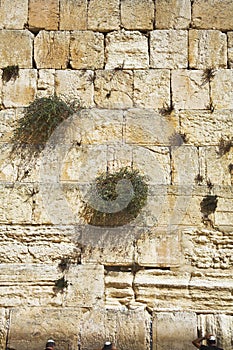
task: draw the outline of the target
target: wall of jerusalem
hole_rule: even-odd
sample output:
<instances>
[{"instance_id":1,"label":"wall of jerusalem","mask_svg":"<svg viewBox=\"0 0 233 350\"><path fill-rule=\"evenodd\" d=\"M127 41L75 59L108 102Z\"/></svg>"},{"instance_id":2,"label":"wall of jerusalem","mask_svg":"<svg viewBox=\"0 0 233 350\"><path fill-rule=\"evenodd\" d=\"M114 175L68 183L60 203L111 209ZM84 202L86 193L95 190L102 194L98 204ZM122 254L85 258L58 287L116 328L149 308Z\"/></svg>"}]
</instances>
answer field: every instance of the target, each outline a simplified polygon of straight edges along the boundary
<instances>
[{"instance_id":1,"label":"wall of jerusalem","mask_svg":"<svg viewBox=\"0 0 233 350\"><path fill-rule=\"evenodd\" d=\"M1 135L0 178L0 270L0 349L31 350L43 349L47 338L55 338L58 350L86 350L100 348L106 338L114 341L120 350L185 350L192 347L191 341L198 335L213 331L217 336L219 345L226 350L232 349L233 305L232 281L233 267L233 188L233 1L224 0L0 0L0 131ZM101 226L88 224L80 213L86 186L101 172L115 171L125 166L138 169L147 179L148 189L147 201L137 217L119 226ZM58 128L47 141L43 152L29 162L21 153L14 154L13 134L27 107L36 99L55 95L67 99L79 99L82 108ZM8 66L18 66L19 70L15 76L6 78L4 74ZM32 149L35 145L29 143L24 147Z\"/></svg>"}]
</instances>

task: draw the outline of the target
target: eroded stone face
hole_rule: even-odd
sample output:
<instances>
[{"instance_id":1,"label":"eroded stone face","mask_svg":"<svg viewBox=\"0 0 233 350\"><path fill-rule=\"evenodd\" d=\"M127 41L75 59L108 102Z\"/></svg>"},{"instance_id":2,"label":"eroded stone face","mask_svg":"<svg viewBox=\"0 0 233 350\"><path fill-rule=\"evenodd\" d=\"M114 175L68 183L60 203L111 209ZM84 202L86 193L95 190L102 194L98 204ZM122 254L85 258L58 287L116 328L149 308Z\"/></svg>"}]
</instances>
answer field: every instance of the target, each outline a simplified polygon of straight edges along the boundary
<instances>
[{"instance_id":1,"label":"eroded stone face","mask_svg":"<svg viewBox=\"0 0 233 350\"><path fill-rule=\"evenodd\" d=\"M87 29L87 7L88 1L86 0L61 0L60 3L60 24L59 29L62 30L83 30Z\"/></svg>"},{"instance_id":2,"label":"eroded stone face","mask_svg":"<svg viewBox=\"0 0 233 350\"><path fill-rule=\"evenodd\" d=\"M38 1L36 0L29 0L29 17L28 24L30 29L35 29L58 30L59 18L59 0L52 0L48 2L45 0ZM39 16L37 15L40 14Z\"/></svg>"},{"instance_id":3,"label":"eroded stone face","mask_svg":"<svg viewBox=\"0 0 233 350\"><path fill-rule=\"evenodd\" d=\"M3 0L2 2L1 0L0 13L0 26L2 30L2 28L11 29L23 29L27 22L28 14L28 0L22 0L15 2L14 2L7 0Z\"/></svg>"},{"instance_id":4,"label":"eroded stone face","mask_svg":"<svg viewBox=\"0 0 233 350\"><path fill-rule=\"evenodd\" d=\"M154 4L152 0L147 0L143 1L137 0L126 0L122 2L121 3L121 18L122 24L125 29L134 30L148 30L153 29L154 15L155 12L154 8Z\"/></svg>"},{"instance_id":5,"label":"eroded stone face","mask_svg":"<svg viewBox=\"0 0 233 350\"><path fill-rule=\"evenodd\" d=\"M156 29L166 29L170 28L179 29L184 29L188 28L191 20L191 4L189 0L173 0L169 2L165 0L156 0L155 25Z\"/></svg>"},{"instance_id":6,"label":"eroded stone face","mask_svg":"<svg viewBox=\"0 0 233 350\"><path fill-rule=\"evenodd\" d=\"M96 31L105 32L113 30L118 30L120 25L120 13L119 0L109 0L106 4L106 1L102 0L92 0L89 2L87 14L88 18L88 29Z\"/></svg>"}]
</instances>

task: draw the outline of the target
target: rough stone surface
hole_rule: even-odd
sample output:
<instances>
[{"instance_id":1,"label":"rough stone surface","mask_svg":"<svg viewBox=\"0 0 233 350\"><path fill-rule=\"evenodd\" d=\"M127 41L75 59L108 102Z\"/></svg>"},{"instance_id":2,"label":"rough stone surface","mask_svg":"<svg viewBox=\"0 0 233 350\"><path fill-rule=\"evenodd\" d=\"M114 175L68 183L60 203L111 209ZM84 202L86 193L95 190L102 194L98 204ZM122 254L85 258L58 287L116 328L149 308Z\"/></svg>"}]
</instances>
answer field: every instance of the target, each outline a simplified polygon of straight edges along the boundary
<instances>
[{"instance_id":1,"label":"rough stone surface","mask_svg":"<svg viewBox=\"0 0 233 350\"><path fill-rule=\"evenodd\" d=\"M214 108L219 109L232 109L233 107L233 92L232 88L233 82L233 71L229 69L227 70L221 70L217 71L212 81L211 82L211 96Z\"/></svg>"},{"instance_id":2,"label":"rough stone surface","mask_svg":"<svg viewBox=\"0 0 233 350\"><path fill-rule=\"evenodd\" d=\"M228 41L228 56L229 68L232 68L233 66L233 32L229 32L227 33Z\"/></svg>"},{"instance_id":3,"label":"rough stone surface","mask_svg":"<svg viewBox=\"0 0 233 350\"><path fill-rule=\"evenodd\" d=\"M156 2L155 25L157 29L166 29L170 28L179 29L184 29L188 28L191 21L191 2L188 0L173 0L169 2L165 0L157 0Z\"/></svg>"},{"instance_id":4,"label":"rough stone surface","mask_svg":"<svg viewBox=\"0 0 233 350\"><path fill-rule=\"evenodd\" d=\"M17 1L17 3L7 0L3 0L1 1L0 10L0 28L13 29L23 29L27 22L28 14L28 0L23 0Z\"/></svg>"},{"instance_id":5,"label":"rough stone surface","mask_svg":"<svg viewBox=\"0 0 233 350\"><path fill-rule=\"evenodd\" d=\"M38 76L37 87L38 91L37 92L37 97L39 98L44 97L51 96L54 94L55 84L55 70L53 69L40 69L38 72Z\"/></svg>"},{"instance_id":6,"label":"rough stone surface","mask_svg":"<svg viewBox=\"0 0 233 350\"><path fill-rule=\"evenodd\" d=\"M120 19L119 0L109 0L106 4L106 0L92 0L89 2L88 9L88 29L98 31L96 30L103 32L114 30L118 30L120 26Z\"/></svg>"},{"instance_id":7,"label":"rough stone surface","mask_svg":"<svg viewBox=\"0 0 233 350\"><path fill-rule=\"evenodd\" d=\"M227 35L219 31L211 30L189 30L189 61L190 67L195 69L218 68L227 68Z\"/></svg>"},{"instance_id":8,"label":"rough stone surface","mask_svg":"<svg viewBox=\"0 0 233 350\"><path fill-rule=\"evenodd\" d=\"M187 31L183 30L157 30L155 31L151 31L150 36L150 66L153 68L166 68L170 69L183 68L187 68L188 62L188 55L187 46L188 40Z\"/></svg>"},{"instance_id":9,"label":"rough stone surface","mask_svg":"<svg viewBox=\"0 0 233 350\"><path fill-rule=\"evenodd\" d=\"M62 30L83 30L87 29L87 4L88 4L87 0L60 0L60 24L59 29Z\"/></svg>"},{"instance_id":10,"label":"rough stone surface","mask_svg":"<svg viewBox=\"0 0 233 350\"><path fill-rule=\"evenodd\" d=\"M126 0L122 2L121 3L121 20L122 24L125 29L134 30L149 30L153 29L154 15L155 12L154 7L154 2L151 0L146 0L142 1L138 0Z\"/></svg>"},{"instance_id":11,"label":"rough stone surface","mask_svg":"<svg viewBox=\"0 0 233 350\"><path fill-rule=\"evenodd\" d=\"M45 0L39 0L41 1L33 0L29 0L29 16L28 25L30 29L37 29L56 30L58 29L59 19L59 0L51 0L48 2ZM40 14L39 16L37 15Z\"/></svg>"}]
</instances>

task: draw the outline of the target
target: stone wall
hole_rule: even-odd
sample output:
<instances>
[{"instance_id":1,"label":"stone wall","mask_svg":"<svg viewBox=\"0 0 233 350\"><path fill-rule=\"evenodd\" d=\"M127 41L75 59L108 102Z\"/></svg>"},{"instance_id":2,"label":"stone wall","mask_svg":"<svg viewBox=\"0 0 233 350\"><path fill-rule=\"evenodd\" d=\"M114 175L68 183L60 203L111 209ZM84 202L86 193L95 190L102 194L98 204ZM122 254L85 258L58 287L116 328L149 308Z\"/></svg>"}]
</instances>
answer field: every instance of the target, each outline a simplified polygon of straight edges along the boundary
<instances>
[{"instance_id":1,"label":"stone wall","mask_svg":"<svg viewBox=\"0 0 233 350\"><path fill-rule=\"evenodd\" d=\"M98 349L107 338L113 340L120 350L164 350L170 349L185 350L192 347L191 341L199 334L214 332L217 336L219 345L228 350L232 349L233 305L232 283L233 263L232 251L233 243L233 137L233 2L228 0L37 0L0 0L0 145L1 149L0 164L0 280L0 349L33 350L42 349L47 338L56 338L58 349L81 350ZM148 201L137 218L119 227L99 227L86 224L80 214L83 196L83 187L91 182L99 172L118 169L124 166L135 167L148 178ZM36 98L47 97L54 94L69 99L78 98L83 108L56 132L60 137L52 150L49 139L43 153L32 163L12 154L12 135L27 106ZM7 81L4 77L4 68L18 64L18 76Z\"/></svg>"}]
</instances>

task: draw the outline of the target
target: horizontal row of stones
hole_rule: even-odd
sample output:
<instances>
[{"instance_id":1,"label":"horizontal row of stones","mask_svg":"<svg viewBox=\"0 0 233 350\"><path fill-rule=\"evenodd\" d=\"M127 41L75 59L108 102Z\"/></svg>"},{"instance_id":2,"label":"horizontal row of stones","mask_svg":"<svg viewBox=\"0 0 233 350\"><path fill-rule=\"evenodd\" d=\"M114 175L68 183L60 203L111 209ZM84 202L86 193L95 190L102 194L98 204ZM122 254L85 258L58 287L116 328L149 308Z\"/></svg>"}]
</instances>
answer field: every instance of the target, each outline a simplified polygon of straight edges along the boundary
<instances>
[{"instance_id":1,"label":"horizontal row of stones","mask_svg":"<svg viewBox=\"0 0 233 350\"><path fill-rule=\"evenodd\" d=\"M121 27L128 29L133 29L150 30L154 28L161 29L173 28L178 29L185 29L191 26L195 28L229 30L233 30L233 20L232 16L233 8L232 0L213 0L209 2L200 0L193 1L189 0L173 0L169 1L163 0L121 0L80 0L76 1L68 0L51 0L45 5L45 1L31 0L21 0L17 2L17 7L11 0L3 0L0 6L0 20L3 28L16 29L22 29L26 26L32 29L63 30L83 30L88 29L106 32L106 31L117 30Z\"/></svg>"},{"instance_id":2,"label":"horizontal row of stones","mask_svg":"<svg viewBox=\"0 0 233 350\"><path fill-rule=\"evenodd\" d=\"M165 68L169 69L184 68L200 69L209 68L229 68L233 67L233 32L223 33L217 30L157 30L144 34L137 31L116 31L109 33L105 36L104 34L91 31L41 31L35 38L32 33L27 30L0 30L0 67L3 68L10 65L17 65L21 68L32 68L34 59L37 68L45 68L66 69L69 65L74 69L134 69Z\"/></svg>"},{"instance_id":3,"label":"horizontal row of stones","mask_svg":"<svg viewBox=\"0 0 233 350\"><path fill-rule=\"evenodd\" d=\"M167 69L127 70L68 70L40 69L20 69L18 78L7 81L3 81L3 70L0 70L0 102L4 108L19 107L27 106L31 102L37 97L46 97L54 94L66 96L66 98L71 99L75 98L80 100L81 105L86 108L91 108L96 107L114 109L125 109L134 107L145 108L150 108L158 110L172 105L175 110L210 110L233 109L233 69L220 69L215 71L213 77L208 78L208 73L204 70L191 70L179 69L171 71Z\"/></svg>"}]
</instances>

